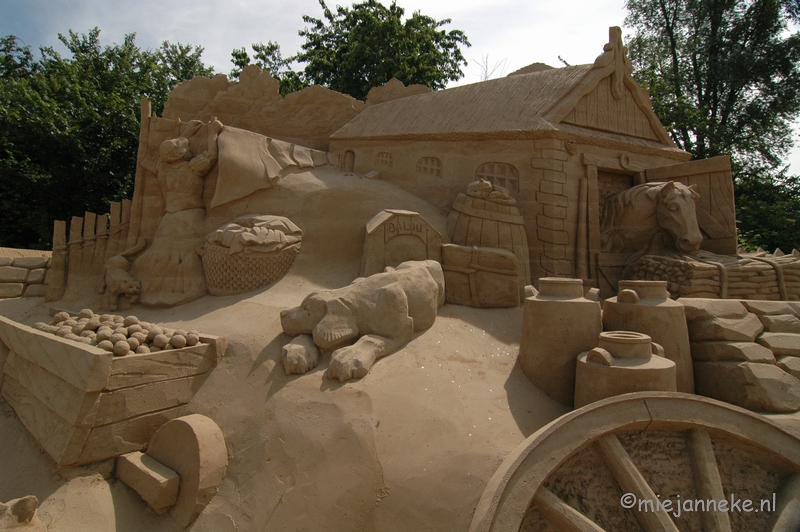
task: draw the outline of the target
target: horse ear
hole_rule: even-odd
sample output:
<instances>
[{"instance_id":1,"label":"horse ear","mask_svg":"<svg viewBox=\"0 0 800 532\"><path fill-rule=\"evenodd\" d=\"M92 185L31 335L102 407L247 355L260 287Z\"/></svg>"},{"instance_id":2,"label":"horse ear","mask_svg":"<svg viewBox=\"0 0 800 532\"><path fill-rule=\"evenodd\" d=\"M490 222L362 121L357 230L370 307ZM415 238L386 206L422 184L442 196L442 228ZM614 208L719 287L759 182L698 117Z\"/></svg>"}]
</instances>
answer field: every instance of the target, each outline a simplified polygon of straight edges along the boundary
<instances>
[{"instance_id":1,"label":"horse ear","mask_svg":"<svg viewBox=\"0 0 800 532\"><path fill-rule=\"evenodd\" d=\"M662 196L666 196L667 193L674 190L676 186L676 185L674 181L667 181L662 188L660 192Z\"/></svg>"},{"instance_id":2,"label":"horse ear","mask_svg":"<svg viewBox=\"0 0 800 532\"><path fill-rule=\"evenodd\" d=\"M650 200L655 201L658 196L661 192L662 187L660 187L656 185L652 186L650 186L646 191L647 196Z\"/></svg>"},{"instance_id":3,"label":"horse ear","mask_svg":"<svg viewBox=\"0 0 800 532\"><path fill-rule=\"evenodd\" d=\"M697 190L697 185L693 184L688 187L688 188L691 192L692 199L696 201L701 197L698 191Z\"/></svg>"}]
</instances>

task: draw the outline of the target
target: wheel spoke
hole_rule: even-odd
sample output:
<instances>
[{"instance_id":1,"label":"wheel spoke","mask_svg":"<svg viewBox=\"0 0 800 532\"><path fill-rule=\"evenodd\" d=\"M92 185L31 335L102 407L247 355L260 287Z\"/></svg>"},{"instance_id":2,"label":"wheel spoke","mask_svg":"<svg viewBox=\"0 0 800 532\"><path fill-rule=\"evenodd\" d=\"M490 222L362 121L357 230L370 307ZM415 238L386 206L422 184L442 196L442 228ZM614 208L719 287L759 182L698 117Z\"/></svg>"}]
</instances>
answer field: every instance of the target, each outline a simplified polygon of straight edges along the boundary
<instances>
[{"instance_id":1,"label":"wheel spoke","mask_svg":"<svg viewBox=\"0 0 800 532\"><path fill-rule=\"evenodd\" d=\"M640 511L639 505L634 505L631 509L640 525L645 532L680 532L667 513L660 506L656 507L657 497L620 442L616 435L608 434L597 439L597 446L606 464L623 493L631 493L635 495L637 501L647 501L652 504L644 506L644 510Z\"/></svg>"},{"instance_id":2,"label":"wheel spoke","mask_svg":"<svg viewBox=\"0 0 800 532\"><path fill-rule=\"evenodd\" d=\"M722 483L710 436L705 429L690 429L688 433L689 439L689 448L697 493L699 498L705 500L720 500L725 499ZM702 513L704 529L725 532L731 532L731 526L728 512L709 511Z\"/></svg>"},{"instance_id":3,"label":"wheel spoke","mask_svg":"<svg viewBox=\"0 0 800 532\"><path fill-rule=\"evenodd\" d=\"M600 527L581 513L564 502L545 487L541 487L537 492L533 502L536 507L545 517L550 523L557 526L559 531L568 532L606 532Z\"/></svg>"}]
</instances>

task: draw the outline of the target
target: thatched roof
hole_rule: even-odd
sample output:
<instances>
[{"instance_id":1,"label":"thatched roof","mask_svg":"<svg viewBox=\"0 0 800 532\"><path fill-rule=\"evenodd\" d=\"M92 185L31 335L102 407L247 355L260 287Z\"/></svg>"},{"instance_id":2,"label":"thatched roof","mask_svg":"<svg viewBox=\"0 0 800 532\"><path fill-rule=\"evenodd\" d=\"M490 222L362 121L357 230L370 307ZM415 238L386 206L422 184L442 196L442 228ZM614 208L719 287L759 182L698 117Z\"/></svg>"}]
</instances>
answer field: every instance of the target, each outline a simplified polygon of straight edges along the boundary
<instances>
[{"instance_id":1,"label":"thatched roof","mask_svg":"<svg viewBox=\"0 0 800 532\"><path fill-rule=\"evenodd\" d=\"M400 99L369 107L332 135L331 139L436 136L446 137L456 134L482 134L498 132L506 133L556 129L553 124L542 118L543 114L563 97L575 85L593 69L592 65L579 65L511 76Z\"/></svg>"}]
</instances>

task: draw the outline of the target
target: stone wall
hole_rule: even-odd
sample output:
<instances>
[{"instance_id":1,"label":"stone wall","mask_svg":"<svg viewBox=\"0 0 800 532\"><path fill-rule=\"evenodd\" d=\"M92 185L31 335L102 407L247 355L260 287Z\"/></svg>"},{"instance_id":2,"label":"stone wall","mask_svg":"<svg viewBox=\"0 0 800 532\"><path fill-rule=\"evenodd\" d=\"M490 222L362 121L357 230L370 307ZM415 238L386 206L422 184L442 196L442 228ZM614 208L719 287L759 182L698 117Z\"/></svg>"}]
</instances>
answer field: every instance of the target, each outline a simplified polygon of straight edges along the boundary
<instances>
[{"instance_id":1,"label":"stone wall","mask_svg":"<svg viewBox=\"0 0 800 532\"><path fill-rule=\"evenodd\" d=\"M0 248L0 298L31 297L38 297L46 295L49 268L50 264L50 253L27 250L20 250L5 248ZM35 252L36 256L23 256Z\"/></svg>"}]
</instances>

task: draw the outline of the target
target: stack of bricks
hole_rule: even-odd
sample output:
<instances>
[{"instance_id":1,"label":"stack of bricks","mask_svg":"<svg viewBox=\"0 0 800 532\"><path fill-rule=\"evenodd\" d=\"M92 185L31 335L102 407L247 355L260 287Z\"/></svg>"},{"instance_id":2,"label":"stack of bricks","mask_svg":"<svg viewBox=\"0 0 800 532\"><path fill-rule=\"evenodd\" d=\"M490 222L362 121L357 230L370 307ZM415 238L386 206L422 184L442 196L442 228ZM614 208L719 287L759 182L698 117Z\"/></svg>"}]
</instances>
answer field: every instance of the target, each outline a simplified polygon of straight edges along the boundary
<instances>
[{"instance_id":1,"label":"stack of bricks","mask_svg":"<svg viewBox=\"0 0 800 532\"><path fill-rule=\"evenodd\" d=\"M0 256L0 298L30 297L45 296L47 289L47 275L50 259L45 256L34 256L10 257Z\"/></svg>"},{"instance_id":2,"label":"stack of bricks","mask_svg":"<svg viewBox=\"0 0 800 532\"><path fill-rule=\"evenodd\" d=\"M573 275L573 266L568 253L569 236L565 227L569 199L565 192L566 174L564 170L564 162L568 160L568 155L564 149L563 141L556 139L535 139L531 164L539 184L535 199L542 207L542 213L536 217L536 235L543 244L543 253L540 259L540 265L547 275L554 276Z\"/></svg>"}]
</instances>

